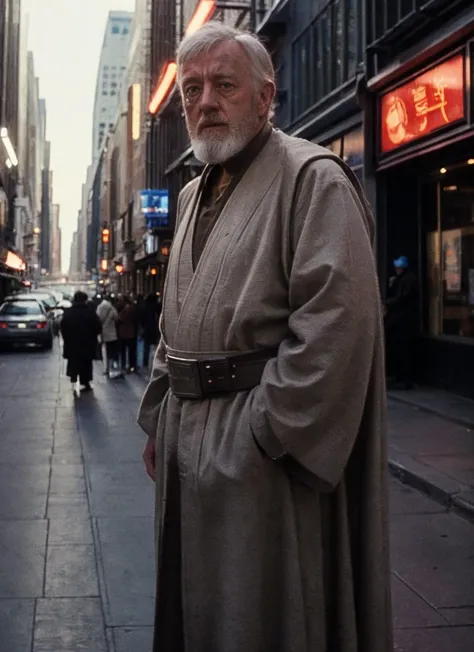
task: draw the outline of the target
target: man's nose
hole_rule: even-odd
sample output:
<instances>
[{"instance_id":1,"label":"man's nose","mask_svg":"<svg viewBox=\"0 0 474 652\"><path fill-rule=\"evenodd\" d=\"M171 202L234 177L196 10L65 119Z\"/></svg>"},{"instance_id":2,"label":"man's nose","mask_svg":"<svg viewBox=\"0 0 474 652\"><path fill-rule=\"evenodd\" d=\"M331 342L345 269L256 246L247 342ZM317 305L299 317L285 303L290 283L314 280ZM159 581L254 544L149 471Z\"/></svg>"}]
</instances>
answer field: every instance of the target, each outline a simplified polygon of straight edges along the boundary
<instances>
[{"instance_id":1,"label":"man's nose","mask_svg":"<svg viewBox=\"0 0 474 652\"><path fill-rule=\"evenodd\" d=\"M206 112L218 109L219 107L218 98L216 90L213 84L205 84L202 91L200 98L200 107L202 111Z\"/></svg>"}]
</instances>

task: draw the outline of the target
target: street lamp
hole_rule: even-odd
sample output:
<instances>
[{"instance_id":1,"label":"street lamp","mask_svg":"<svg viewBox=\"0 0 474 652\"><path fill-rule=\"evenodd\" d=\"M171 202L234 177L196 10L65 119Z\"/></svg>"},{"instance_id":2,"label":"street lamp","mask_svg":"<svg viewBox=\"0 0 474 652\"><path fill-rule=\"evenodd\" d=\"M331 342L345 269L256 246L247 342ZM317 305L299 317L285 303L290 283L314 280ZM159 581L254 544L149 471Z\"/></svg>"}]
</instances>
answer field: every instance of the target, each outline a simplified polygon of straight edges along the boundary
<instances>
[{"instance_id":1,"label":"street lamp","mask_svg":"<svg viewBox=\"0 0 474 652\"><path fill-rule=\"evenodd\" d=\"M38 227L34 227L33 232L34 235L40 235L41 231L42 230Z\"/></svg>"}]
</instances>

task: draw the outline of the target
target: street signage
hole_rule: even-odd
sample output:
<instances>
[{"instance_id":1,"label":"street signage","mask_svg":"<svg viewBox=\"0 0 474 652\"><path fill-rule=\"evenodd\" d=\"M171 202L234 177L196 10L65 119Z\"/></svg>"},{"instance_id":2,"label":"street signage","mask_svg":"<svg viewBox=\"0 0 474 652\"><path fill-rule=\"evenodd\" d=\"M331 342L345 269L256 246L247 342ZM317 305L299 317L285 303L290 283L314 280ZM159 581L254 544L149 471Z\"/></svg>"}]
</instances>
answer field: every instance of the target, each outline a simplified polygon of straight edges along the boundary
<instances>
[{"instance_id":1,"label":"street signage","mask_svg":"<svg viewBox=\"0 0 474 652\"><path fill-rule=\"evenodd\" d=\"M381 153L387 153L430 134L465 117L465 88L464 55L460 54L432 68L405 84L381 96Z\"/></svg>"}]
</instances>

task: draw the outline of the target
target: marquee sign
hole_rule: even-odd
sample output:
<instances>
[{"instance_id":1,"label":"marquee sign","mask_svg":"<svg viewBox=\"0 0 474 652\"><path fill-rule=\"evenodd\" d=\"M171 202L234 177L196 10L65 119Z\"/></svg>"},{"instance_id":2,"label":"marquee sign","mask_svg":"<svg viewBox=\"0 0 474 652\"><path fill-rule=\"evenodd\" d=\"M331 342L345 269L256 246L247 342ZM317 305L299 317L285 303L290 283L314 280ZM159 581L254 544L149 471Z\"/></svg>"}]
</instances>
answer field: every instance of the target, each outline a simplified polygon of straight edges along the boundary
<instances>
[{"instance_id":1,"label":"marquee sign","mask_svg":"<svg viewBox=\"0 0 474 652\"><path fill-rule=\"evenodd\" d=\"M465 117L465 88L464 55L460 54L434 67L407 83L381 96L381 153L388 153L401 146L417 140L430 134Z\"/></svg>"}]
</instances>

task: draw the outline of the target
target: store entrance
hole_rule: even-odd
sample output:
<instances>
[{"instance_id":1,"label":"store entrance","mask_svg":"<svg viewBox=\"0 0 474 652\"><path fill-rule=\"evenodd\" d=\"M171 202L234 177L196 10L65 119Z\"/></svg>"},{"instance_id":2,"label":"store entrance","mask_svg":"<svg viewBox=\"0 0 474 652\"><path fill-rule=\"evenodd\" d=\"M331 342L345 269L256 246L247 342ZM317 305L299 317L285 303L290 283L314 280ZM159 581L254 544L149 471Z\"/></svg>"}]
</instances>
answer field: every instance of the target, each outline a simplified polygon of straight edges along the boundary
<instances>
[{"instance_id":1,"label":"store entrance","mask_svg":"<svg viewBox=\"0 0 474 652\"><path fill-rule=\"evenodd\" d=\"M423 228L426 245L427 309L426 329L428 335L467 338L471 338L474 344L474 159L465 159L446 167L442 167L432 173L431 177L424 185L424 195L435 199L436 213L427 210L423 203Z\"/></svg>"}]
</instances>

